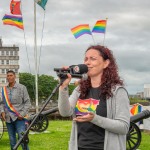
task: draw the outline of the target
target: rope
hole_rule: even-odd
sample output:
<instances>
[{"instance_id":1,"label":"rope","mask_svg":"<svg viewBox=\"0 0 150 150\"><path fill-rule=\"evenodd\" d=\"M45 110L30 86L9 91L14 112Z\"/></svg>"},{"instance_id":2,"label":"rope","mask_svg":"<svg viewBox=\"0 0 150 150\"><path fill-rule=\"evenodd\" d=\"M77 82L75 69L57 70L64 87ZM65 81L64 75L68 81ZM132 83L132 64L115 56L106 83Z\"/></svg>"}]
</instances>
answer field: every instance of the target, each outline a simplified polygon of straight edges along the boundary
<instances>
[{"instance_id":1,"label":"rope","mask_svg":"<svg viewBox=\"0 0 150 150\"><path fill-rule=\"evenodd\" d=\"M25 45L25 49L27 54L27 58L29 67L30 74L31 73L31 69L29 59L28 51L26 41L25 34L25 30L23 30L24 36ZM22 0L20 0L21 4L20 2L21 6L21 11L22 9ZM23 20L23 24L24 26L24 22ZM22 14L22 16L23 16L23 15Z\"/></svg>"},{"instance_id":2,"label":"rope","mask_svg":"<svg viewBox=\"0 0 150 150\"><path fill-rule=\"evenodd\" d=\"M25 34L25 30L23 30L24 35L25 47L26 52L27 56L27 58L29 69L30 74L31 74L31 70L29 58L27 46L26 38ZM34 84L34 82L32 80L33 91L35 96L35 90L33 82ZM20 5L21 3L21 11L22 9L22 0L19 1L21 1ZM23 24L24 26L24 21ZM23 16L23 15L22 14L22 16Z\"/></svg>"},{"instance_id":3,"label":"rope","mask_svg":"<svg viewBox=\"0 0 150 150\"><path fill-rule=\"evenodd\" d=\"M46 9L44 12L43 24L42 29L42 31L41 42L39 54L39 60L38 67L38 71L37 71L39 75L40 62L41 60L41 52L42 48L43 44L42 46L43 38L43 34L45 23L45 13Z\"/></svg>"},{"instance_id":4,"label":"rope","mask_svg":"<svg viewBox=\"0 0 150 150\"><path fill-rule=\"evenodd\" d=\"M27 56L28 63L29 67L29 71L31 74L31 69L29 59L28 51L26 41L25 35L25 31L23 31L24 35L25 47L26 52Z\"/></svg>"},{"instance_id":5,"label":"rope","mask_svg":"<svg viewBox=\"0 0 150 150\"><path fill-rule=\"evenodd\" d=\"M28 51L26 41L25 35L25 31L22 32L24 32L24 36L25 46L27 57L29 67L29 71L31 75L31 69L29 59ZM34 83L32 79L32 83L33 89L34 95L35 97L35 90L34 86L33 82Z\"/></svg>"},{"instance_id":6,"label":"rope","mask_svg":"<svg viewBox=\"0 0 150 150\"><path fill-rule=\"evenodd\" d=\"M38 70L37 69L37 74L39 74L40 67L41 55L42 45L43 47L42 43L43 45L42 41L43 43L43 35L45 24L45 13L46 9L44 12L43 22L42 29L42 31L41 42L39 54L39 61L37 66ZM25 46L27 57L29 67L29 71L31 75L31 70L29 58L28 52L26 39L25 32L23 29L24 36ZM32 86L33 84L33 90L35 96L35 89L33 83ZM22 8L22 0L20 0L21 2L21 10Z\"/></svg>"}]
</instances>

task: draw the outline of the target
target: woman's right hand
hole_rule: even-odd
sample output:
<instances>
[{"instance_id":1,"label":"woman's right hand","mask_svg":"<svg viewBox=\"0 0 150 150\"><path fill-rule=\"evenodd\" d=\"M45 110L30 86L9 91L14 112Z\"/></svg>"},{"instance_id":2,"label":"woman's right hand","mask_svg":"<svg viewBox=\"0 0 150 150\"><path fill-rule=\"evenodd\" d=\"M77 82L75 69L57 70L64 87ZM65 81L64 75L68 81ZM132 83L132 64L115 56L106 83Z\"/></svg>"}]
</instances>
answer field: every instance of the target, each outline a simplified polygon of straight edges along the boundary
<instances>
[{"instance_id":1,"label":"woman's right hand","mask_svg":"<svg viewBox=\"0 0 150 150\"><path fill-rule=\"evenodd\" d=\"M67 87L68 87L69 84L71 80L72 76L68 73L67 75L67 79L65 79L60 87L60 90L62 90Z\"/></svg>"}]
</instances>

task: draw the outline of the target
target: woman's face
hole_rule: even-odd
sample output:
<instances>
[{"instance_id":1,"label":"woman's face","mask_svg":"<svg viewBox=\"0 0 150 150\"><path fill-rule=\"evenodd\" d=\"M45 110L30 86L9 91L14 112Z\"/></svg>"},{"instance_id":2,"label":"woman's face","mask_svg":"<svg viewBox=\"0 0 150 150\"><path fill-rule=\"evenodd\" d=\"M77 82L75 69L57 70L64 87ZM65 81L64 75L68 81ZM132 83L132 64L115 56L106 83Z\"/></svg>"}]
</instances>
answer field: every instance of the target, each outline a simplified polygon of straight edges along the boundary
<instances>
[{"instance_id":1,"label":"woman's face","mask_svg":"<svg viewBox=\"0 0 150 150\"><path fill-rule=\"evenodd\" d=\"M91 49L87 51L85 55L84 64L86 64L88 67L88 76L92 77L101 76L103 72L104 69L109 65L109 61L108 59L106 60L103 59L98 50L92 49Z\"/></svg>"}]
</instances>

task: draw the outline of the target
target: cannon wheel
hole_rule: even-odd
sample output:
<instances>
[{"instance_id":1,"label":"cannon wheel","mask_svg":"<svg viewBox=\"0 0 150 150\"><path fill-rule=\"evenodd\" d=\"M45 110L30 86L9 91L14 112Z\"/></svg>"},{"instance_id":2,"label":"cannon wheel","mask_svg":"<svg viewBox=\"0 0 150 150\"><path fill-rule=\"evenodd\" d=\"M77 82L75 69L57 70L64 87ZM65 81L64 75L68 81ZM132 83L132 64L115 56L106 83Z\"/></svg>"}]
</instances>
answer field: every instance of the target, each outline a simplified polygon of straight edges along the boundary
<instances>
[{"instance_id":1,"label":"cannon wheel","mask_svg":"<svg viewBox=\"0 0 150 150\"><path fill-rule=\"evenodd\" d=\"M139 146L141 142L141 136L142 138L141 133L141 132L139 128L135 123L131 122L130 123L130 127L127 135L127 139L126 143L127 147L127 150L136 150Z\"/></svg>"},{"instance_id":2,"label":"cannon wheel","mask_svg":"<svg viewBox=\"0 0 150 150\"><path fill-rule=\"evenodd\" d=\"M41 132L45 131L48 127L49 123L47 116L43 115L40 115L36 120L34 124L32 125L31 130L37 132Z\"/></svg>"},{"instance_id":3,"label":"cannon wheel","mask_svg":"<svg viewBox=\"0 0 150 150\"><path fill-rule=\"evenodd\" d=\"M0 118L0 140L2 138L4 131L4 123Z\"/></svg>"}]
</instances>

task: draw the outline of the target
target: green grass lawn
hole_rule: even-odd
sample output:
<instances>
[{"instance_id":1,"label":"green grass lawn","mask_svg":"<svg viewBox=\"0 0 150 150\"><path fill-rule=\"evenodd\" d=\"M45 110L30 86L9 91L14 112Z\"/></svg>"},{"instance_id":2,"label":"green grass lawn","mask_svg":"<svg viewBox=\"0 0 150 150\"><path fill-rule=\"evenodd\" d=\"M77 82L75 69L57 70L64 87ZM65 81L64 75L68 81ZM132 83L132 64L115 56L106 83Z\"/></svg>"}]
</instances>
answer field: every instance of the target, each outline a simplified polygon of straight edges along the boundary
<instances>
[{"instance_id":1,"label":"green grass lawn","mask_svg":"<svg viewBox=\"0 0 150 150\"><path fill-rule=\"evenodd\" d=\"M49 126L47 130L47 132L43 133L30 134L29 137L30 141L29 144L30 150L67 150L69 137L70 135L71 125L71 121L50 121ZM0 141L0 150L10 150L9 145L8 133L6 132L4 132L4 134L1 140ZM21 150L21 148L18 149Z\"/></svg>"},{"instance_id":2,"label":"green grass lawn","mask_svg":"<svg viewBox=\"0 0 150 150\"><path fill-rule=\"evenodd\" d=\"M30 149L31 150L67 150L71 127L71 121L50 121L49 128L48 126L47 132L43 133L35 134L31 134L29 135L30 141L29 145ZM150 150L150 134L144 133L142 131L142 140L141 144L139 148L141 150ZM8 136L6 131L0 141L0 150L10 150L9 145L9 141ZM17 149L20 150L21 150L21 148Z\"/></svg>"},{"instance_id":3,"label":"green grass lawn","mask_svg":"<svg viewBox=\"0 0 150 150\"><path fill-rule=\"evenodd\" d=\"M150 134L148 133L142 133L142 140L140 145L138 149L141 150L150 150Z\"/></svg>"}]
</instances>

